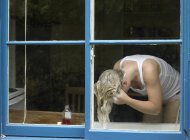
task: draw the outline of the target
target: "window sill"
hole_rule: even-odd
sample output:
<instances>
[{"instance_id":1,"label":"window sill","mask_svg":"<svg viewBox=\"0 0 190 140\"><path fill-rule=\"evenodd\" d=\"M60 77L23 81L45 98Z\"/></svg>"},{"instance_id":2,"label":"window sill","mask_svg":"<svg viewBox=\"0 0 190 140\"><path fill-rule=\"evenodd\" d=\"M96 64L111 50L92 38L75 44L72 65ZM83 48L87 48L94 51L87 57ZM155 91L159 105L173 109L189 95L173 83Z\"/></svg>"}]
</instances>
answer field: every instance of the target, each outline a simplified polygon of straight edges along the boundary
<instances>
[{"instance_id":1,"label":"window sill","mask_svg":"<svg viewBox=\"0 0 190 140\"><path fill-rule=\"evenodd\" d=\"M111 123L107 123L105 127L105 130L119 130L136 131L156 131L160 132L165 131L175 132L179 132L180 128L180 124L170 123L129 123L125 122L127 123L120 122L122 123L116 122L109 122ZM100 123L96 122L94 124L94 129L102 130L103 128L103 127Z\"/></svg>"}]
</instances>

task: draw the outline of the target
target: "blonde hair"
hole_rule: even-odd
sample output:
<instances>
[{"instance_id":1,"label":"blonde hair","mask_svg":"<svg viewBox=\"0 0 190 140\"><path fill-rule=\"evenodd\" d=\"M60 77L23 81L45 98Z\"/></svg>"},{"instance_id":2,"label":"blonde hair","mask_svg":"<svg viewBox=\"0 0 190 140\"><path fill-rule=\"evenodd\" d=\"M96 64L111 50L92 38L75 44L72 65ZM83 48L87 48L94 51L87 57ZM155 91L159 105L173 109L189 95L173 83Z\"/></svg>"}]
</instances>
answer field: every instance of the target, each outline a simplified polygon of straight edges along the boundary
<instances>
[{"instance_id":1,"label":"blonde hair","mask_svg":"<svg viewBox=\"0 0 190 140\"><path fill-rule=\"evenodd\" d=\"M109 118L109 114L111 111L113 103L113 98L115 95L120 93L121 85L121 80L123 77L123 72L120 70L114 70L110 69L105 71L100 75L99 80L95 83L94 88L94 94L96 95L97 99L97 104L98 106L97 111L98 119L100 123L105 123L110 121Z\"/></svg>"}]
</instances>

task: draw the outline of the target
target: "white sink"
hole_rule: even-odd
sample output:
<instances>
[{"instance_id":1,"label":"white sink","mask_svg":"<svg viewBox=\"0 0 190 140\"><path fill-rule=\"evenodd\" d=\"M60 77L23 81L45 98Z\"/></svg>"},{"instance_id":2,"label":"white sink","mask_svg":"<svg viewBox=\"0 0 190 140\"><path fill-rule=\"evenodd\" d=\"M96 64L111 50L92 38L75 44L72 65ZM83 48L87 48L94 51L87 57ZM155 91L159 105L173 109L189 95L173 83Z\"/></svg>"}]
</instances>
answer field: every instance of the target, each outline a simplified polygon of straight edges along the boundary
<instances>
[{"instance_id":1,"label":"white sink","mask_svg":"<svg viewBox=\"0 0 190 140\"><path fill-rule=\"evenodd\" d=\"M22 88L10 88L9 91L9 108L14 109L23 109L24 105L24 89Z\"/></svg>"}]
</instances>

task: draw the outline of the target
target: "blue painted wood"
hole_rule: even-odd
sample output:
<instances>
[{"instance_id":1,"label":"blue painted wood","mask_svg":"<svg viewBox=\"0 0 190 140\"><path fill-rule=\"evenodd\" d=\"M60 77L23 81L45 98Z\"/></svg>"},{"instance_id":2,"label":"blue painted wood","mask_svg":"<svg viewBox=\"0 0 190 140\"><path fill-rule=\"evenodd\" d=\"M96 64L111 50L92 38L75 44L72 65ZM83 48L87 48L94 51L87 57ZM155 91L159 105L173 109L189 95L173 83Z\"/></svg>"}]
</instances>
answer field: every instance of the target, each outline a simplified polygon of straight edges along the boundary
<instances>
[{"instance_id":1,"label":"blue painted wood","mask_svg":"<svg viewBox=\"0 0 190 140\"><path fill-rule=\"evenodd\" d=\"M11 124L12 125L7 125L5 128L5 135L16 136L27 136L48 137L59 137L76 138L83 138L84 136L84 126L75 126L73 125L69 126L51 125L39 125L19 124L15 125Z\"/></svg>"},{"instance_id":2,"label":"blue painted wood","mask_svg":"<svg viewBox=\"0 0 190 140\"><path fill-rule=\"evenodd\" d=\"M2 25L2 1L0 1L0 79L2 79L1 74L2 76L2 67L1 69L2 65L2 57L1 59L2 53L2 48L1 50L2 42L2 38L1 40L2 36L2 29L1 31ZM2 95L1 97L2 93L2 80L0 80L0 132L2 135Z\"/></svg>"},{"instance_id":3,"label":"blue painted wood","mask_svg":"<svg viewBox=\"0 0 190 140\"><path fill-rule=\"evenodd\" d=\"M190 102L190 94L189 96L190 90L190 63L189 59L190 49L190 12L190 1L188 0L181 0L182 9L181 12L181 31L182 45L183 51L182 56L184 61L182 64L183 78L182 76L183 82L182 80L183 84L182 93L183 93L182 104L183 102L182 106L184 107L182 111L182 116L183 118L181 122L182 122L184 131L186 132L184 132L188 137L189 140L190 138L190 108L189 110Z\"/></svg>"},{"instance_id":4,"label":"blue painted wood","mask_svg":"<svg viewBox=\"0 0 190 140\"><path fill-rule=\"evenodd\" d=\"M91 113L90 108L91 107L90 100L91 92L90 90L91 88L90 89L91 85L90 87L91 81L91 64L90 66L91 60L90 61L91 57L90 53L91 51L90 40L91 36L90 31L90 24L91 26L90 19L90 0L85 0L85 138L88 134L88 130L90 129L90 114L91 116L90 111Z\"/></svg>"},{"instance_id":5,"label":"blue painted wood","mask_svg":"<svg viewBox=\"0 0 190 140\"><path fill-rule=\"evenodd\" d=\"M117 133L116 133L112 131L105 132L103 131L91 131L89 135L88 140L185 140L185 138L183 134L179 132L180 133L173 132L175 133L170 132L160 133L145 132L139 131L133 131L123 132L118 130Z\"/></svg>"},{"instance_id":6,"label":"blue painted wood","mask_svg":"<svg viewBox=\"0 0 190 140\"><path fill-rule=\"evenodd\" d=\"M64 41L60 41L54 40L52 41L9 41L8 40L7 45L11 45L9 46L14 45L81 45L85 44L85 41L83 40L71 41L73 40Z\"/></svg>"},{"instance_id":7,"label":"blue painted wood","mask_svg":"<svg viewBox=\"0 0 190 140\"><path fill-rule=\"evenodd\" d=\"M92 40L91 39L90 44L101 45L106 45L115 44L119 44L124 45L122 44L131 45L151 45L166 44L178 44L182 43L182 40L180 39L172 39L170 40Z\"/></svg>"},{"instance_id":8,"label":"blue painted wood","mask_svg":"<svg viewBox=\"0 0 190 140\"><path fill-rule=\"evenodd\" d=\"M2 4L1 7L2 12L1 15L1 32L2 30L1 39L2 43L1 44L1 77L1 88L2 106L2 133L4 133L5 124L7 121L7 115L8 97L8 64L8 49L6 45L6 41L8 40L8 1L4 0L2 0L1 3Z\"/></svg>"},{"instance_id":9,"label":"blue painted wood","mask_svg":"<svg viewBox=\"0 0 190 140\"><path fill-rule=\"evenodd\" d=\"M181 16L180 17L180 38L182 41L183 42L179 45L181 46L180 53L180 70L181 68L180 75L180 79L184 79L184 68L183 70L184 64L184 46L183 48L184 44L183 39L184 28L183 24L184 20L183 21L184 11L183 13L184 8L184 4L183 2L185 1L181 0L180 1L180 6L181 4L180 12ZM185 118L183 117L184 115L184 95L183 93L185 92L184 87L183 89L184 84L184 80L181 80L180 83L180 87L182 87L180 90L180 91L182 94L180 94L180 117L181 115L180 123L180 127L181 125L180 129L183 134L184 125L184 122L182 118Z\"/></svg>"},{"instance_id":10,"label":"blue painted wood","mask_svg":"<svg viewBox=\"0 0 190 140\"><path fill-rule=\"evenodd\" d=\"M2 140L85 140L81 138L62 138L48 137L50 138L46 137L19 137L9 136L7 137L6 137Z\"/></svg>"},{"instance_id":11,"label":"blue painted wood","mask_svg":"<svg viewBox=\"0 0 190 140\"><path fill-rule=\"evenodd\" d=\"M182 40L178 39L168 40L90 40L90 37L89 39L90 45L108 45L113 44L113 45L117 44L121 44L122 46L122 44L131 45L131 44L136 45L134 44L148 45L153 44L151 45L164 44L178 44L182 43ZM74 41L76 40L70 41L58 41L52 40L54 41L11 41L7 42L7 45L80 45L85 44L85 42L84 40ZM86 41L88 41L87 39Z\"/></svg>"}]
</instances>

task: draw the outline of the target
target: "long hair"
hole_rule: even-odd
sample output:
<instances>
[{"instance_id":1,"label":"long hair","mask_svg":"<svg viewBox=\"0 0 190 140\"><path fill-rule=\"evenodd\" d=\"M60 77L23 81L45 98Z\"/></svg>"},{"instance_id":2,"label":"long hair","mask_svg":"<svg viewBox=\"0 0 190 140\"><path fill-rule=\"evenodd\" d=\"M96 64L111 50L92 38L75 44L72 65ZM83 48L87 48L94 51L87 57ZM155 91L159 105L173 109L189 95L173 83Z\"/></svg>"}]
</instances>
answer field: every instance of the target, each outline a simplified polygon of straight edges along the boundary
<instances>
[{"instance_id":1,"label":"long hair","mask_svg":"<svg viewBox=\"0 0 190 140\"><path fill-rule=\"evenodd\" d=\"M97 99L97 107L98 105L97 111L98 119L100 123L105 123L110 121L109 118L109 114L111 111L113 103L113 98L115 95L120 93L121 85L121 80L123 77L123 72L120 70L113 70L109 69L109 70L104 71L100 76L98 81L95 83L94 88L94 94L96 95Z\"/></svg>"}]
</instances>

